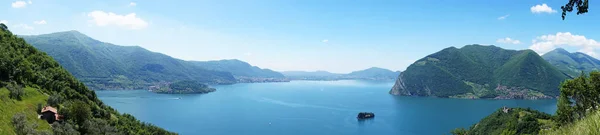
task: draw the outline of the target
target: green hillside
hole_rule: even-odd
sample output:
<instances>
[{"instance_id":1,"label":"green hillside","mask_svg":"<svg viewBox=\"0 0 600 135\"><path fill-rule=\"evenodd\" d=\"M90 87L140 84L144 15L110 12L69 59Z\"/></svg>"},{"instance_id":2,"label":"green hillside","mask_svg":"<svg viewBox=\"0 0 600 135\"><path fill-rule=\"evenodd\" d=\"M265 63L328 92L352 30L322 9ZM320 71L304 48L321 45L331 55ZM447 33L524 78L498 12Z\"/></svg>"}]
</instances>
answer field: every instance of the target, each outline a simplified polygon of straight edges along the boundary
<instances>
[{"instance_id":1,"label":"green hillside","mask_svg":"<svg viewBox=\"0 0 600 135\"><path fill-rule=\"evenodd\" d=\"M504 134L508 135L519 134L538 134L540 130L551 129L557 125L551 120L551 115L534 110L529 109L517 108L507 108L505 113L504 108L501 108L496 111L490 115L484 118L477 123L472 126L468 129L456 129L451 132L454 134L467 135L497 135Z\"/></svg>"},{"instance_id":2,"label":"green hillside","mask_svg":"<svg viewBox=\"0 0 600 135\"><path fill-rule=\"evenodd\" d=\"M76 132L83 134L139 134L143 135L152 134L173 134L163 129L137 120L131 115L119 113L99 100L94 92L88 89L84 84L80 82L51 57L45 53L38 50L29 44L23 39L12 34L4 24L0 24L1 27L0 32L0 100L2 100L2 104L0 104L0 134L11 134L17 131L24 131L19 134L32 134L47 131L48 125L36 119L37 105L33 105L44 101L51 98L48 103L58 108L58 112L64 116L65 121L61 124L56 124L52 129L55 133L63 131L71 133ZM6 123L15 122L27 125L32 125L37 122L37 128L33 129L36 126L18 126ZM9 93L8 99L5 93Z\"/></svg>"},{"instance_id":3,"label":"green hillside","mask_svg":"<svg viewBox=\"0 0 600 135\"><path fill-rule=\"evenodd\" d=\"M522 50L520 51L503 49L495 46L472 45L468 45L459 49L454 47L447 48L421 59L410 65L398 78L390 93L396 95L430 96L445 97L470 98L494 98L503 99L522 98L527 99L550 98L558 95L558 86L567 76L545 61L541 57L531 50Z\"/></svg>"},{"instance_id":4,"label":"green hillside","mask_svg":"<svg viewBox=\"0 0 600 135\"><path fill-rule=\"evenodd\" d=\"M541 56L552 65L553 65L563 72L574 78L580 75L582 71L586 73L596 70L600 70L600 60L594 58L581 52L570 53L562 48L558 48L545 54Z\"/></svg>"},{"instance_id":5,"label":"green hillside","mask_svg":"<svg viewBox=\"0 0 600 135\"><path fill-rule=\"evenodd\" d=\"M549 135L596 135L600 134L600 112L597 111L583 119L569 125L564 126L557 129L550 130L541 132L540 134Z\"/></svg>"},{"instance_id":6,"label":"green hillside","mask_svg":"<svg viewBox=\"0 0 600 135\"><path fill-rule=\"evenodd\" d=\"M170 82L181 80L192 80L204 83L217 84L226 84L235 83L235 79L231 73L204 69L185 61L173 58L163 54L152 52L137 46L120 46L98 41L76 31L62 32L32 36L22 36L27 42L56 59L60 64L88 86L94 89L141 89L146 88L154 83L164 81Z\"/></svg>"}]
</instances>

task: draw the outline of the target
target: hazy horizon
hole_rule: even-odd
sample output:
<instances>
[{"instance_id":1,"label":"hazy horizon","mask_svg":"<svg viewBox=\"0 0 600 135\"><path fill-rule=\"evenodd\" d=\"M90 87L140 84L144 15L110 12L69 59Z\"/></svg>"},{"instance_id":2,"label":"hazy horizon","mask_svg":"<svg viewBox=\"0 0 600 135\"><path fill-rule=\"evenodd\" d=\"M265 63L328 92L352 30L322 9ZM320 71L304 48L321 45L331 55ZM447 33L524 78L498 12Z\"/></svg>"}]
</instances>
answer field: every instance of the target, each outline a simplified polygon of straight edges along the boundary
<instances>
[{"instance_id":1,"label":"hazy horizon","mask_svg":"<svg viewBox=\"0 0 600 135\"><path fill-rule=\"evenodd\" d=\"M450 46L460 47L470 44L494 45L508 49L531 49L542 54L560 46L571 52L579 51L598 58L597 52L600 44L596 41L600 36L595 30L600 26L580 24L600 24L599 16L593 10L583 15L568 14L566 20L560 21L560 7L565 1L480 1L472 0L455 2L443 1L387 1L369 2L327 1L302 1L298 2L261 0L257 1L173 1L166 2L158 0L136 1L109 0L105 1L78 1L72 0L58 1L34 0L30 1L12 0L0 3L5 8L0 8L1 12L12 15L0 17L0 22L5 23L13 33L21 35L34 35L73 30L77 30L95 39L118 45L135 45L180 59L202 61L228 59L237 59L248 62L252 65L277 71L326 71L334 73L347 73L372 67L378 67L398 71L402 71L416 60ZM598 4L590 3L592 7Z\"/></svg>"}]
</instances>

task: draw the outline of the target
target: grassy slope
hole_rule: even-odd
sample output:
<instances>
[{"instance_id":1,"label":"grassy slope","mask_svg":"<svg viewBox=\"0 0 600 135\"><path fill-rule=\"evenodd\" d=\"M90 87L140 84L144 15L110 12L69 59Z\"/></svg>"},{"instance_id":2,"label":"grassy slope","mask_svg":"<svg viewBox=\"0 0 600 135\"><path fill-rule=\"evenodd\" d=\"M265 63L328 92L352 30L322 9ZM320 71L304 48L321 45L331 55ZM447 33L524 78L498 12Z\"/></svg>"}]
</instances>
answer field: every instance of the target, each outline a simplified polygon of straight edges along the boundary
<instances>
[{"instance_id":1,"label":"grassy slope","mask_svg":"<svg viewBox=\"0 0 600 135\"><path fill-rule=\"evenodd\" d=\"M541 134L552 135L599 135L600 133L600 112L597 112L585 118L570 125L564 126L558 129L541 133Z\"/></svg>"},{"instance_id":2,"label":"grassy slope","mask_svg":"<svg viewBox=\"0 0 600 135\"><path fill-rule=\"evenodd\" d=\"M44 104L48 96L42 94L33 88L27 87L24 89L26 93L22 101L19 101L9 98L9 91L5 88L0 88L0 134L5 135L15 134L14 132L14 128L12 124L12 118L14 114L21 113L25 113L27 117L29 123L35 122L38 126L37 130L46 130L50 131L50 125L45 121L37 118L36 108L38 103Z\"/></svg>"}]
</instances>

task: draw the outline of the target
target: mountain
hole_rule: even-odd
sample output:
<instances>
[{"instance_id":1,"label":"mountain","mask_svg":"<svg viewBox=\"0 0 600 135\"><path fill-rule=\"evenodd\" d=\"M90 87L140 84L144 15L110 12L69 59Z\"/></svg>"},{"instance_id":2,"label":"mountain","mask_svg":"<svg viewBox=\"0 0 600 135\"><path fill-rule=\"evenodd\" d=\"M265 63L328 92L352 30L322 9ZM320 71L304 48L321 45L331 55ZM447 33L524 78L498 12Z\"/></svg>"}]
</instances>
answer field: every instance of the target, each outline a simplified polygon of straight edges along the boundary
<instances>
[{"instance_id":1,"label":"mountain","mask_svg":"<svg viewBox=\"0 0 600 135\"><path fill-rule=\"evenodd\" d=\"M125 134L136 135L159 134L175 134L150 124L141 122L134 117L128 114L120 114L114 109L103 103L96 95L94 91L88 89L83 83L79 81L50 56L28 44L26 41L12 34L5 25L0 23L0 119L0 134L112 134ZM58 108L58 114L64 116L61 123L56 122L51 125L38 118L41 109L44 104Z\"/></svg>"},{"instance_id":2,"label":"mountain","mask_svg":"<svg viewBox=\"0 0 600 135\"><path fill-rule=\"evenodd\" d=\"M588 73L594 70L600 70L600 60L594 58L586 54L578 52L570 53L562 48L558 48L545 54L541 56L552 65L553 65L563 72L567 74L571 77L576 77L580 75L582 71Z\"/></svg>"},{"instance_id":3,"label":"mountain","mask_svg":"<svg viewBox=\"0 0 600 135\"><path fill-rule=\"evenodd\" d=\"M230 60L206 61L190 61L195 65L205 69L213 70L217 71L230 72L236 78L238 82L249 82L278 81L287 81L284 75L278 72L268 69L262 69L258 67L250 65L251 64L235 59Z\"/></svg>"},{"instance_id":4,"label":"mountain","mask_svg":"<svg viewBox=\"0 0 600 135\"><path fill-rule=\"evenodd\" d=\"M82 81L88 86L94 89L142 89L146 88L154 83L164 81L169 82L183 80L190 80L213 84L228 84L235 83L235 78L231 73L227 72L208 70L197 66L189 62L173 58L164 54L152 52L137 46L120 46L95 40L77 31L67 31L41 35L31 36L21 36L29 43L41 51L45 52L51 56L76 77Z\"/></svg>"},{"instance_id":5,"label":"mountain","mask_svg":"<svg viewBox=\"0 0 600 135\"><path fill-rule=\"evenodd\" d=\"M325 71L311 71L313 72L307 71L282 71L284 72L280 72L285 75L283 76L290 77L306 76L323 77L331 77L343 75L341 74L333 73Z\"/></svg>"},{"instance_id":6,"label":"mountain","mask_svg":"<svg viewBox=\"0 0 600 135\"><path fill-rule=\"evenodd\" d=\"M390 70L376 67L372 67L364 70L356 71L346 74L331 73L326 71L315 71L311 72L303 71L286 71L282 72L285 76L293 80L337 80L352 79L375 80L393 80L397 78L400 72L395 72Z\"/></svg>"},{"instance_id":7,"label":"mountain","mask_svg":"<svg viewBox=\"0 0 600 135\"><path fill-rule=\"evenodd\" d=\"M522 50L520 51L503 49L495 46L472 45L468 45L461 48L450 47L425 57L410 65L405 71L401 73L392 89L390 90L390 94L397 95L420 96L452 97L459 98L468 98L525 99L550 98L555 97L559 94L558 86L561 82L568 78L568 77L542 58L536 53L530 50Z\"/></svg>"},{"instance_id":8,"label":"mountain","mask_svg":"<svg viewBox=\"0 0 600 135\"><path fill-rule=\"evenodd\" d=\"M344 76L348 78L362 78L374 80L392 80L397 78L400 73L399 71L397 72L396 72L386 69L375 67L371 67L373 68L364 69L366 70L355 71L345 75Z\"/></svg>"}]
</instances>

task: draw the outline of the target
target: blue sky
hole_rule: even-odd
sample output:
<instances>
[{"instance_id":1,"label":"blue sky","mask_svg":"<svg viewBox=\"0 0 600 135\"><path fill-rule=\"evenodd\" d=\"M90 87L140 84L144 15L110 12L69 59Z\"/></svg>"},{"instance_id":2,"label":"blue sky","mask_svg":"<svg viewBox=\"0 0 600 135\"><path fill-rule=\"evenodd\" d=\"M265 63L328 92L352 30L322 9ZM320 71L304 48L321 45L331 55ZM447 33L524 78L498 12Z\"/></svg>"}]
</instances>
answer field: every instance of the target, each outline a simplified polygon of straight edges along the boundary
<instances>
[{"instance_id":1,"label":"blue sky","mask_svg":"<svg viewBox=\"0 0 600 135\"><path fill-rule=\"evenodd\" d=\"M135 45L185 60L202 60L239 59L263 68L269 68L277 71L300 70L312 71L319 70L341 73L373 67L381 67L393 70L403 70L416 60L450 46L461 47L467 44L491 44L510 49L531 49L541 54L557 47L563 47L570 51L580 51L596 57L600 44L596 40L600 39L600 16L595 8L600 9L600 4L590 3L590 12L584 15L569 14L564 22L560 17L560 6L565 4L568 0L503 0L499 1L465 0L411 0L395 1L377 0L373 1L361 0L338 1L334 0L304 0L300 1L280 0L174 0L170 1L162 0L101 0L96 1L66 0L0 0L0 21L7 23L13 33L24 35L41 34L71 30L76 30L101 41L122 45Z\"/></svg>"}]
</instances>

